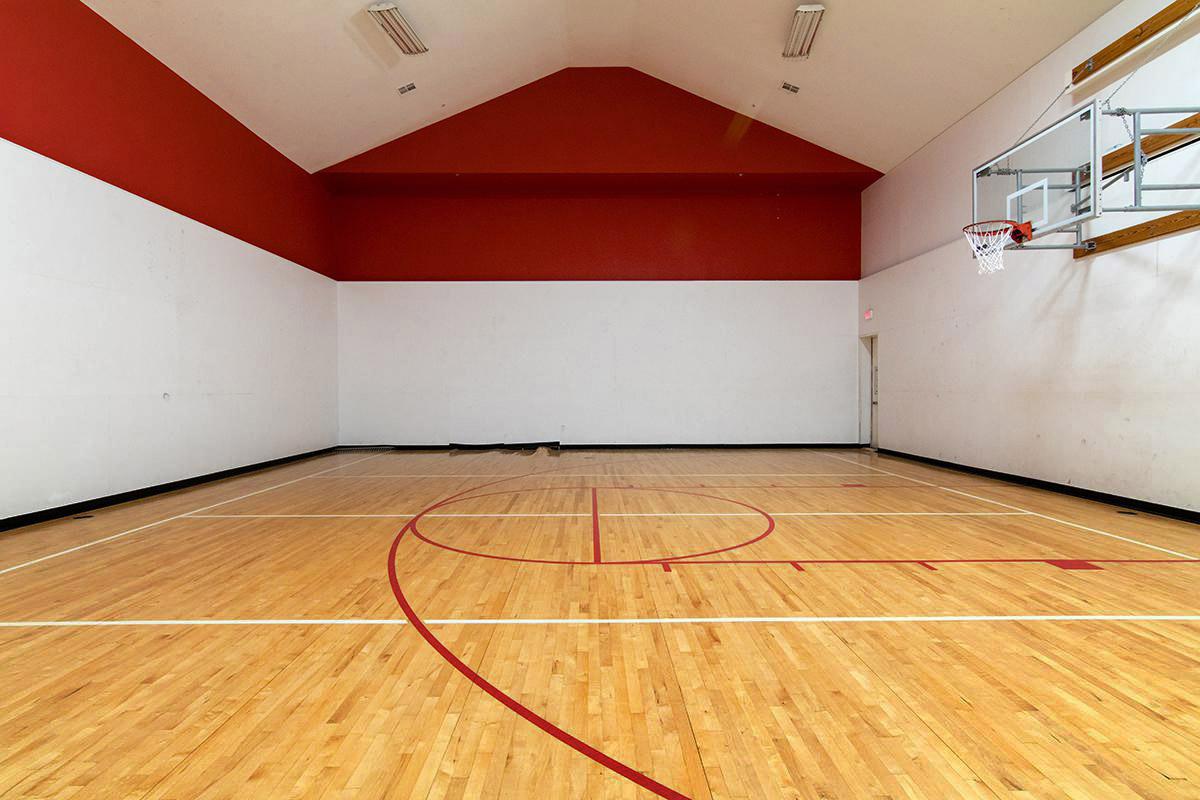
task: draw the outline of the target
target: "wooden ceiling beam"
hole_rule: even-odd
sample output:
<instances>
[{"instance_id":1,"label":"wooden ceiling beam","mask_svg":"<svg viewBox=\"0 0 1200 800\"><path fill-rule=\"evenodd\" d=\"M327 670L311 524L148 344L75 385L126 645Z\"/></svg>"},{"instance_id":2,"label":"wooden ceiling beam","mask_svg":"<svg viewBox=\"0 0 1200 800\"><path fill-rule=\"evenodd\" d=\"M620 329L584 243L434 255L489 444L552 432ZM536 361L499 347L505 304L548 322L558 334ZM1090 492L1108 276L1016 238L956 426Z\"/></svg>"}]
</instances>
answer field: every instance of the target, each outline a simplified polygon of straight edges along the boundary
<instances>
[{"instance_id":1,"label":"wooden ceiling beam","mask_svg":"<svg viewBox=\"0 0 1200 800\"><path fill-rule=\"evenodd\" d=\"M1139 46L1154 36L1182 19L1200 6L1200 0L1176 0L1164 9L1097 52L1074 68L1071 75L1072 86L1079 83Z\"/></svg>"},{"instance_id":2,"label":"wooden ceiling beam","mask_svg":"<svg viewBox=\"0 0 1200 800\"><path fill-rule=\"evenodd\" d=\"M1080 259L1122 247L1145 242L1200 227L1200 210L1189 210L1178 212L1137 224L1087 240L1096 244L1095 248L1090 250L1075 250L1074 259Z\"/></svg>"}]
</instances>

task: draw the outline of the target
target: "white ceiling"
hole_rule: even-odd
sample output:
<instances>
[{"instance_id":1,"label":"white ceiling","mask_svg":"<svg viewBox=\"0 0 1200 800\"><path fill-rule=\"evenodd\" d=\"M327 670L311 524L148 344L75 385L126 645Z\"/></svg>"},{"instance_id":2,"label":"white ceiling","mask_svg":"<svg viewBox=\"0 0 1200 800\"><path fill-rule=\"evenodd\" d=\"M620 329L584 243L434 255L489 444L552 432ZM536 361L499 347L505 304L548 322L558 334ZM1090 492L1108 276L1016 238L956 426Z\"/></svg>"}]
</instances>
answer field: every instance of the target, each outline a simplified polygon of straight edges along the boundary
<instances>
[{"instance_id":1,"label":"white ceiling","mask_svg":"<svg viewBox=\"0 0 1200 800\"><path fill-rule=\"evenodd\" d=\"M885 172L1120 1L1114 0L824 0L827 9L809 61L787 61L779 56L797 0L400 0L402 10L431 50L420 56L402 56L363 11L371 0L84 0L94 9L275 147L313 172L568 66L629 66ZM801 87L795 96L778 88L784 79ZM418 91L401 96L395 88L414 81Z\"/></svg>"}]
</instances>

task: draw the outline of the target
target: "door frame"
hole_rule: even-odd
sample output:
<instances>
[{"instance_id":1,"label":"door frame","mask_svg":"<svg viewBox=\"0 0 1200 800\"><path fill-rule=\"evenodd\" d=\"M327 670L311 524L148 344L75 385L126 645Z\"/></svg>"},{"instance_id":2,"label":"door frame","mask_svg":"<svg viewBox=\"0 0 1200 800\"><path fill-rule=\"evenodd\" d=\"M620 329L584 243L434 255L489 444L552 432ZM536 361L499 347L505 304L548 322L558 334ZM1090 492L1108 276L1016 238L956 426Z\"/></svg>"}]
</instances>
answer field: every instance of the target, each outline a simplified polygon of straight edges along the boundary
<instances>
[{"instance_id":1,"label":"door frame","mask_svg":"<svg viewBox=\"0 0 1200 800\"><path fill-rule=\"evenodd\" d=\"M859 439L861 445L877 448L879 443L878 394L878 334L860 336L859 381L860 390Z\"/></svg>"}]
</instances>

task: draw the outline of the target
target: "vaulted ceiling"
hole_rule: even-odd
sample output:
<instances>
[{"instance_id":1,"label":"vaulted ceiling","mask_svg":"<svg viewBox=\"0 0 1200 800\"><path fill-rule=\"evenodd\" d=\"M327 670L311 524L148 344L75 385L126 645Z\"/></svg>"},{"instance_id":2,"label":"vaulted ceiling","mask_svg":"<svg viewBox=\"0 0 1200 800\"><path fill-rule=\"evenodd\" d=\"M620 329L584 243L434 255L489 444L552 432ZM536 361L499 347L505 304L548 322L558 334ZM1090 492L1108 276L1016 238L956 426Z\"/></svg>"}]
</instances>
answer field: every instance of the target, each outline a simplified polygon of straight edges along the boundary
<instances>
[{"instance_id":1,"label":"vaulted ceiling","mask_svg":"<svg viewBox=\"0 0 1200 800\"><path fill-rule=\"evenodd\" d=\"M572 67L560 71L330 167L319 173L329 186L348 189L448 190L535 187L546 189L710 189L744 191L811 189L863 189L881 175L875 170L768 125L764 125L628 67Z\"/></svg>"},{"instance_id":2,"label":"vaulted ceiling","mask_svg":"<svg viewBox=\"0 0 1200 800\"><path fill-rule=\"evenodd\" d=\"M810 60L786 61L779 56L796 0L399 0L404 13L431 51L419 56L402 56L363 11L369 0L252 0L209 2L190 0L84 0L91 7L283 153L311 172L335 164L569 66L627 66L885 172L1110 8L1119 0L1003 0L997 3L956 0L830 0ZM780 89L783 80L800 87L796 95ZM401 96L396 89L410 82L418 88Z\"/></svg>"}]
</instances>

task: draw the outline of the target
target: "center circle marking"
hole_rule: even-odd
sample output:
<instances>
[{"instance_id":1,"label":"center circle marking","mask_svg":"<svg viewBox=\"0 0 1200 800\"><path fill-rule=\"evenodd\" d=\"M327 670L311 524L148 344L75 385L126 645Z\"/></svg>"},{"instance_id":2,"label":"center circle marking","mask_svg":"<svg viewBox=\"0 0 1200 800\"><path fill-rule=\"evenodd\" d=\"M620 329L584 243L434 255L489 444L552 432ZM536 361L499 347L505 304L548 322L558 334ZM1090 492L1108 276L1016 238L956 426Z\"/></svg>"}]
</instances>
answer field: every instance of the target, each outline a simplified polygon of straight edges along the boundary
<instances>
[{"instance_id":1,"label":"center circle marking","mask_svg":"<svg viewBox=\"0 0 1200 800\"><path fill-rule=\"evenodd\" d=\"M452 498L434 505L414 517L407 527L419 540L436 547L468 556L522 563L605 566L645 564L654 564L698 558L734 550L759 542L771 534L775 527L775 520L765 511L747 503L730 498L682 489L660 488L626 487L566 487L515 489ZM760 515L765 522L765 528L753 537L725 547L699 552L663 556L654 558L627 560L563 560L530 558L475 551L453 546L429 536L419 529L419 522L427 515L460 502L487 497L514 495L548 491L589 491L595 488L610 491L652 491L700 497L733 504Z\"/></svg>"}]
</instances>

